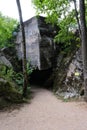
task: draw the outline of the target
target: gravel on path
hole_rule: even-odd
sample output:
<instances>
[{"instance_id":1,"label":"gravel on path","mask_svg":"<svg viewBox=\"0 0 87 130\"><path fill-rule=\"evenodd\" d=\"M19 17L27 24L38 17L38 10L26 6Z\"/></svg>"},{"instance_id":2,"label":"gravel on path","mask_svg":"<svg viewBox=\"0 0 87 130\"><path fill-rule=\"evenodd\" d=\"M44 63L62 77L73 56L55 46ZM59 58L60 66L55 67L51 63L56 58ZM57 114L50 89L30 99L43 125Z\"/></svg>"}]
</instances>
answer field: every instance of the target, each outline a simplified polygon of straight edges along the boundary
<instances>
[{"instance_id":1,"label":"gravel on path","mask_svg":"<svg viewBox=\"0 0 87 130\"><path fill-rule=\"evenodd\" d=\"M87 130L87 104L84 102L64 102L56 98L57 97L53 95L53 93L45 89L39 88L37 88L33 90L34 94L34 98L32 99L30 104L26 104L18 110L19 109L16 109L11 112L0 112L0 130Z\"/></svg>"}]
</instances>

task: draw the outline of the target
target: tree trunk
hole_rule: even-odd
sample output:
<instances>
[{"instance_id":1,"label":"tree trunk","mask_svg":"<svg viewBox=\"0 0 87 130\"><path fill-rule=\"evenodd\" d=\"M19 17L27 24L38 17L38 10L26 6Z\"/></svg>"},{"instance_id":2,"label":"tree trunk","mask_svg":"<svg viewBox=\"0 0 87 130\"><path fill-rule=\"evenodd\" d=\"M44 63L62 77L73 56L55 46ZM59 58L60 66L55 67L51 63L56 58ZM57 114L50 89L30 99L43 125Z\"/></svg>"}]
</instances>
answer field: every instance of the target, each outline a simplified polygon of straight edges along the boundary
<instances>
[{"instance_id":1,"label":"tree trunk","mask_svg":"<svg viewBox=\"0 0 87 130\"><path fill-rule=\"evenodd\" d=\"M27 73L27 67L26 54L26 47L25 34L24 26L23 22L22 13L21 9L20 0L16 0L17 5L19 14L20 22L21 29L22 35L22 44L23 54L23 58L22 56L23 60L22 58L23 64L23 74L24 78L23 81L24 79L23 88L23 94L24 98L26 95L28 82Z\"/></svg>"},{"instance_id":2,"label":"tree trunk","mask_svg":"<svg viewBox=\"0 0 87 130\"><path fill-rule=\"evenodd\" d=\"M80 22L79 21L77 8L76 4L76 0L73 0L75 9L75 14L78 26L79 30L79 35L81 39L81 33Z\"/></svg>"},{"instance_id":3,"label":"tree trunk","mask_svg":"<svg viewBox=\"0 0 87 130\"><path fill-rule=\"evenodd\" d=\"M80 14L81 28L81 33L82 47L82 51L83 65L84 79L85 95L85 99L87 102L87 36L86 25L85 12L85 0L79 0L80 4Z\"/></svg>"}]
</instances>

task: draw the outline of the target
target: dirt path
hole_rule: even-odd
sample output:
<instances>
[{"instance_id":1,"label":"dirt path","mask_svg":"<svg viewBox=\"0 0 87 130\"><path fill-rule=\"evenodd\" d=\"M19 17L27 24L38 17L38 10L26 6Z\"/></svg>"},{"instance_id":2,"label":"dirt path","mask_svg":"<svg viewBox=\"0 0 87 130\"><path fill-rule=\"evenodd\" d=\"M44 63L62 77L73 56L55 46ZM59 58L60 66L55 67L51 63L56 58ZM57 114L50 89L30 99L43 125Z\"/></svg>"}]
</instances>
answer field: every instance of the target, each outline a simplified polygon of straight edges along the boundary
<instances>
[{"instance_id":1,"label":"dirt path","mask_svg":"<svg viewBox=\"0 0 87 130\"><path fill-rule=\"evenodd\" d=\"M87 130L87 104L83 102L69 102L67 103L57 99L52 93L47 90L43 89L37 89L35 90L34 91L34 98L32 99L31 104L24 105L24 107L21 107L20 110L15 110L9 113L10 112L0 112L0 130Z\"/></svg>"}]
</instances>

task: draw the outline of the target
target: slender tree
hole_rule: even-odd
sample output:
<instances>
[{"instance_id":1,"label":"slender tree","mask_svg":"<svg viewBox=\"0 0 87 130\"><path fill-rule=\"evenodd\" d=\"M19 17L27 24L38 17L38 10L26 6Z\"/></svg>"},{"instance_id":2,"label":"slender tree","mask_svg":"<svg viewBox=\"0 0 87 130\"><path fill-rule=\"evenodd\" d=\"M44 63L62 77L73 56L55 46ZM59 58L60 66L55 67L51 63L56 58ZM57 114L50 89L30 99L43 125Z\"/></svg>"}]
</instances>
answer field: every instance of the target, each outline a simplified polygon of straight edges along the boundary
<instances>
[{"instance_id":1,"label":"slender tree","mask_svg":"<svg viewBox=\"0 0 87 130\"><path fill-rule=\"evenodd\" d=\"M27 75L27 67L26 54L26 46L25 33L23 20L22 16L22 12L20 2L20 0L16 0L17 5L19 14L20 22L21 29L22 35L22 42L23 56L23 73L24 77L23 81L24 79L23 88L23 94L24 98L26 95L28 82L27 78L28 80Z\"/></svg>"},{"instance_id":2,"label":"slender tree","mask_svg":"<svg viewBox=\"0 0 87 130\"><path fill-rule=\"evenodd\" d=\"M78 14L76 3L76 0L73 0L74 5L75 9L75 14L78 25L80 38L81 38L81 32L80 23L79 19Z\"/></svg>"},{"instance_id":3,"label":"slender tree","mask_svg":"<svg viewBox=\"0 0 87 130\"><path fill-rule=\"evenodd\" d=\"M84 80L85 94L85 98L87 102L87 34L86 25L85 12L85 0L79 0L80 6L80 15L81 29L81 33L82 47L82 52L83 64L84 76Z\"/></svg>"}]
</instances>

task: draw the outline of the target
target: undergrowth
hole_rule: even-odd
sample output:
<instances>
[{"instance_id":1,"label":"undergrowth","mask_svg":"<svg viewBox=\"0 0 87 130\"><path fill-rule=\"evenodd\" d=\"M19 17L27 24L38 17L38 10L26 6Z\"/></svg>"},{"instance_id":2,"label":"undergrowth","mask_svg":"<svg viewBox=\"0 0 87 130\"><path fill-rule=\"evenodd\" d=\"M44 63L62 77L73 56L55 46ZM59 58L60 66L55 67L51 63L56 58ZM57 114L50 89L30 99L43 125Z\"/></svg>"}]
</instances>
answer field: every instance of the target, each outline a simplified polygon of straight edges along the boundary
<instances>
[{"instance_id":1,"label":"undergrowth","mask_svg":"<svg viewBox=\"0 0 87 130\"><path fill-rule=\"evenodd\" d=\"M22 95L23 91L23 73L21 72L16 73L13 69L14 68L10 68L4 65L0 65L0 109L4 109L3 108L11 106L11 104L16 104L14 103L18 104L26 102L28 102L28 101L31 97L30 90L31 88L30 89L30 84L28 84L27 91L27 97L25 98L24 99ZM27 74L30 75L32 73L33 69L28 68L29 66L27 63Z\"/></svg>"}]
</instances>

